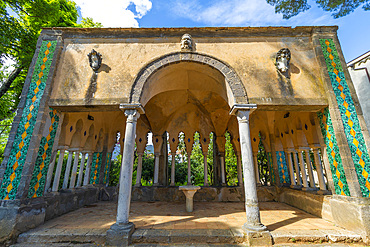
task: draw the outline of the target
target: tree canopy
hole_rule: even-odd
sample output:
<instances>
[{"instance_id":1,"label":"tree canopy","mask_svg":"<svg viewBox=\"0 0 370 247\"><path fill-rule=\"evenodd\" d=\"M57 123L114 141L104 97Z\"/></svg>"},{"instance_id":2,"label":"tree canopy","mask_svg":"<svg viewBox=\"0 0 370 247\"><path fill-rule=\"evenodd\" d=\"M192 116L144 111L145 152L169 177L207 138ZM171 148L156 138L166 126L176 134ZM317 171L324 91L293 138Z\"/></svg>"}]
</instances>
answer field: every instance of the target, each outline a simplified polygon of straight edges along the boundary
<instances>
[{"instance_id":1,"label":"tree canopy","mask_svg":"<svg viewBox=\"0 0 370 247\"><path fill-rule=\"evenodd\" d=\"M34 54L38 37L43 27L102 27L101 23L96 23L90 18L82 18L81 24L77 24L78 14L75 2L68 0L2 0L0 3L0 162L2 155L15 111L18 105L26 76Z\"/></svg>"},{"instance_id":2,"label":"tree canopy","mask_svg":"<svg viewBox=\"0 0 370 247\"><path fill-rule=\"evenodd\" d=\"M337 18L345 16L352 12L357 8L361 6L365 10L370 10L370 0L315 0L316 4L325 11L332 12L332 17ZM275 12L283 14L283 19L288 19L299 14L300 13L305 11L311 8L307 0L265 0L270 4L275 7Z\"/></svg>"},{"instance_id":3,"label":"tree canopy","mask_svg":"<svg viewBox=\"0 0 370 247\"><path fill-rule=\"evenodd\" d=\"M17 107L27 71L32 59L36 45L38 37L43 27L101 27L101 23L94 23L91 18L83 18L82 23L77 25L78 15L76 5L73 1L67 0L7 0L5 1L0 1L0 63L1 67L0 78L0 101L1 105L0 110L0 120L10 117ZM10 67L5 65L11 60L14 63Z\"/></svg>"}]
</instances>

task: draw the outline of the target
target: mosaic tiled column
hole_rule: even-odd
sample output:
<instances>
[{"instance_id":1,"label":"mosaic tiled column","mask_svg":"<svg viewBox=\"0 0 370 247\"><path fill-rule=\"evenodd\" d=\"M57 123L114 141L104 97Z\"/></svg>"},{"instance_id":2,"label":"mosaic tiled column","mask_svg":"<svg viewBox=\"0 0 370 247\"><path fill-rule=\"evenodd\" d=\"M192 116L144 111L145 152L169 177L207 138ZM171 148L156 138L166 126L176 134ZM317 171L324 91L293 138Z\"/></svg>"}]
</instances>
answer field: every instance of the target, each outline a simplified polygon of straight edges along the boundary
<instances>
[{"instance_id":1,"label":"mosaic tiled column","mask_svg":"<svg viewBox=\"0 0 370 247\"><path fill-rule=\"evenodd\" d=\"M98 184L99 182L99 177L102 161L102 152L95 152L92 157L92 162L90 174L90 179L89 184Z\"/></svg>"},{"instance_id":2,"label":"mosaic tiled column","mask_svg":"<svg viewBox=\"0 0 370 247\"><path fill-rule=\"evenodd\" d=\"M347 83L337 50L332 39L320 39L320 42L332 88L334 92L336 100L339 110L345 134L357 176L360 189L363 197L370 197L370 179L369 175L370 171L370 159L363 135L360 127L359 120L351 94L350 90Z\"/></svg>"},{"instance_id":3,"label":"mosaic tiled column","mask_svg":"<svg viewBox=\"0 0 370 247\"><path fill-rule=\"evenodd\" d=\"M336 194L350 196L350 192L349 188L345 174L343 165L337 142L328 108L327 108L317 113L318 116L323 138L326 145L326 151L328 158L334 186L335 192Z\"/></svg>"},{"instance_id":4,"label":"mosaic tiled column","mask_svg":"<svg viewBox=\"0 0 370 247\"><path fill-rule=\"evenodd\" d=\"M53 182L52 191L54 192L58 191L59 187L59 183L62 169L64 156L65 152L65 149L63 148L61 149L60 149L58 161L57 166L55 173Z\"/></svg>"},{"instance_id":5,"label":"mosaic tiled column","mask_svg":"<svg viewBox=\"0 0 370 247\"><path fill-rule=\"evenodd\" d=\"M108 186L109 182L109 176L110 166L111 162L112 154L113 153L110 152L106 153L106 162L104 170L104 175L103 184L107 186Z\"/></svg>"},{"instance_id":6,"label":"mosaic tiled column","mask_svg":"<svg viewBox=\"0 0 370 247\"><path fill-rule=\"evenodd\" d=\"M68 183L69 181L71 168L73 156L73 151L69 150L67 162L65 171L63 185L62 184L62 189L66 189L68 187Z\"/></svg>"},{"instance_id":7,"label":"mosaic tiled column","mask_svg":"<svg viewBox=\"0 0 370 247\"><path fill-rule=\"evenodd\" d=\"M288 166L290 177L290 183L291 181L290 187L294 188L296 186L296 182L294 172L292 158L292 153L294 153L290 150L287 150L286 153L288 161Z\"/></svg>"},{"instance_id":8,"label":"mosaic tiled column","mask_svg":"<svg viewBox=\"0 0 370 247\"><path fill-rule=\"evenodd\" d=\"M38 154L29 188L28 195L29 198L33 198L42 196L43 194L47 176L49 167L49 164L51 164L51 171L53 170L55 162L55 155L54 153L54 157L51 157L53 152L54 141L58 126L59 122L59 116L57 115L57 111L50 108L49 116L48 121L45 127L44 133L48 133L47 135L42 137L40 142ZM53 158L54 161L50 162L51 158ZM50 187L50 181L48 185Z\"/></svg>"},{"instance_id":9,"label":"mosaic tiled column","mask_svg":"<svg viewBox=\"0 0 370 247\"><path fill-rule=\"evenodd\" d=\"M290 184L290 181L288 169L286 161L285 152L283 151L276 151L277 164L279 171L280 183L285 184Z\"/></svg>"},{"instance_id":10,"label":"mosaic tiled column","mask_svg":"<svg viewBox=\"0 0 370 247\"><path fill-rule=\"evenodd\" d=\"M267 155L269 166L269 167L270 183L273 184L275 184L276 180L275 182L276 178L275 180L275 175L273 167L273 163L272 152L268 152Z\"/></svg>"},{"instance_id":11,"label":"mosaic tiled column","mask_svg":"<svg viewBox=\"0 0 370 247\"><path fill-rule=\"evenodd\" d=\"M90 172L92 164L93 158L93 154L92 152L88 152L88 159L86 165L85 174L83 184L83 186L85 186L89 184L90 176Z\"/></svg>"},{"instance_id":12,"label":"mosaic tiled column","mask_svg":"<svg viewBox=\"0 0 370 247\"><path fill-rule=\"evenodd\" d=\"M81 158L79 171L78 178L77 182L76 187L80 187L82 184L83 173L85 166L85 162L86 152L82 152L82 156Z\"/></svg>"},{"instance_id":13,"label":"mosaic tiled column","mask_svg":"<svg viewBox=\"0 0 370 247\"><path fill-rule=\"evenodd\" d=\"M31 142L32 137L34 134L38 135L40 131L36 128L37 133L34 133L39 111L42 113L45 106L45 102L42 102L48 78L54 52L56 47L57 41L42 41L27 92L26 89L22 92L22 99L18 110L18 114L22 113L20 118L15 117L20 120L14 137L10 154L5 156L6 166L0 189L0 200L15 200L22 177L24 166L26 162L28 151L39 145L40 139L36 138L32 138L36 143ZM28 187L33 170L29 169L35 164L30 160L26 172L30 174L25 174L24 181L28 179L28 183L23 185ZM22 191L22 193L27 195L27 191Z\"/></svg>"},{"instance_id":14,"label":"mosaic tiled column","mask_svg":"<svg viewBox=\"0 0 370 247\"><path fill-rule=\"evenodd\" d=\"M280 186L280 176L278 168L278 164L277 160L276 151L275 138L276 138L273 134L269 134L270 143L271 151L271 156L270 154L271 160L271 164L272 168L271 171L273 172L274 178L274 184L278 186Z\"/></svg>"}]
</instances>

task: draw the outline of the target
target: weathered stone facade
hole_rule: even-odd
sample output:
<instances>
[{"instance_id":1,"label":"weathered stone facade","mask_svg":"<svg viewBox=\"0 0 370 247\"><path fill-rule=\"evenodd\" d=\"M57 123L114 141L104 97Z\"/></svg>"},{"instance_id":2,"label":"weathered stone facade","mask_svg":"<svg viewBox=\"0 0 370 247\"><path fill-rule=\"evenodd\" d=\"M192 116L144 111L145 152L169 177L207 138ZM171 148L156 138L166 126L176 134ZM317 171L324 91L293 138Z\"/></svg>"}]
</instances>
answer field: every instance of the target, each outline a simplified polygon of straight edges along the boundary
<instances>
[{"instance_id":1,"label":"weathered stone facade","mask_svg":"<svg viewBox=\"0 0 370 247\"><path fill-rule=\"evenodd\" d=\"M0 217L0 227L0 242L13 238L21 232L55 216L99 199L116 197L106 187L109 180L109 165L118 131L123 154L118 205L117 221L108 232L108 244L129 243L134 227L129 221L134 149L139 157L136 186L133 190L133 199L154 198L180 198L184 198L176 187L160 188L175 185L174 171L169 175L168 154L176 155L180 131L184 133L187 156L191 155L195 132L199 132L203 153L207 154L210 132L214 137L214 171L212 183L220 188L203 188L194 196L195 200L246 201L246 223L243 227L247 236L260 236L262 242L271 243L269 234L260 222L258 200L275 200L285 202L334 221L342 226L360 231L366 240L370 233L369 216L366 211L370 204L370 160L369 155L370 139L352 82L347 71L337 38L336 27L269 27L265 28L159 28L137 29L80 29L58 28L44 29L40 36L34 59L29 71L18 110L0 168ZM152 132L155 160L152 188L141 188L141 158L146 146L148 132ZM226 189L225 136L226 131L230 134L237 160L239 187ZM264 146L268 156L268 167L271 187L265 189L257 188L260 183L260 174L257 159L260 142ZM342 211L351 216L351 222L337 215ZM188 158L188 185L191 185L191 166ZM63 165L63 157L67 151L69 160ZM205 171L204 186L208 186L208 177ZM321 203L322 213L314 208ZM76 198L70 205L67 198Z\"/></svg>"}]
</instances>

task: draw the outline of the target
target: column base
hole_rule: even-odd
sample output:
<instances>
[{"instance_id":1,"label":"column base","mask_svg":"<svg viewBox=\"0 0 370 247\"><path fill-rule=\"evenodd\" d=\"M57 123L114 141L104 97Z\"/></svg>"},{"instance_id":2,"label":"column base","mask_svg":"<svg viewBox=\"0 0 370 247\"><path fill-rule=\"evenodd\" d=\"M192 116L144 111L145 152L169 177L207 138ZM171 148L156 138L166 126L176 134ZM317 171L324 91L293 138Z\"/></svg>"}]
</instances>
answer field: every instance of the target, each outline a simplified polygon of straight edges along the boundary
<instances>
[{"instance_id":1,"label":"column base","mask_svg":"<svg viewBox=\"0 0 370 247\"><path fill-rule=\"evenodd\" d=\"M208 187L210 185L208 183L203 185L204 187Z\"/></svg>"},{"instance_id":2,"label":"column base","mask_svg":"<svg viewBox=\"0 0 370 247\"><path fill-rule=\"evenodd\" d=\"M317 189L316 188L308 187L302 187L302 190L305 191L316 191Z\"/></svg>"},{"instance_id":3,"label":"column base","mask_svg":"<svg viewBox=\"0 0 370 247\"><path fill-rule=\"evenodd\" d=\"M222 183L221 186L226 187L227 186L226 183Z\"/></svg>"},{"instance_id":4,"label":"column base","mask_svg":"<svg viewBox=\"0 0 370 247\"><path fill-rule=\"evenodd\" d=\"M152 187L153 186L159 186L159 183L153 183Z\"/></svg>"},{"instance_id":5,"label":"column base","mask_svg":"<svg viewBox=\"0 0 370 247\"><path fill-rule=\"evenodd\" d=\"M327 190L317 190L317 194L324 195L331 195L332 194L331 191Z\"/></svg>"},{"instance_id":6,"label":"column base","mask_svg":"<svg viewBox=\"0 0 370 247\"><path fill-rule=\"evenodd\" d=\"M260 183L256 183L256 186L261 187L263 185Z\"/></svg>"},{"instance_id":7,"label":"column base","mask_svg":"<svg viewBox=\"0 0 370 247\"><path fill-rule=\"evenodd\" d=\"M135 225L131 222L124 224L122 224L116 223L111 226L106 235L107 240L106 241L106 246L129 246L131 242L131 237L135 229Z\"/></svg>"},{"instance_id":8,"label":"column base","mask_svg":"<svg viewBox=\"0 0 370 247\"><path fill-rule=\"evenodd\" d=\"M272 246L272 237L269 231L253 231L247 230L249 231L245 231L245 234L248 246Z\"/></svg>"},{"instance_id":9,"label":"column base","mask_svg":"<svg viewBox=\"0 0 370 247\"><path fill-rule=\"evenodd\" d=\"M250 225L246 223L242 226L243 231L246 232L251 231L258 232L267 231L267 227L264 225L260 223L261 224L255 225Z\"/></svg>"},{"instance_id":10,"label":"column base","mask_svg":"<svg viewBox=\"0 0 370 247\"><path fill-rule=\"evenodd\" d=\"M134 187L141 187L142 186L141 182L140 184L135 184Z\"/></svg>"},{"instance_id":11,"label":"column base","mask_svg":"<svg viewBox=\"0 0 370 247\"><path fill-rule=\"evenodd\" d=\"M170 186L175 186L175 183L171 183Z\"/></svg>"},{"instance_id":12,"label":"column base","mask_svg":"<svg viewBox=\"0 0 370 247\"><path fill-rule=\"evenodd\" d=\"M290 188L295 189L302 189L302 185L290 185Z\"/></svg>"}]
</instances>

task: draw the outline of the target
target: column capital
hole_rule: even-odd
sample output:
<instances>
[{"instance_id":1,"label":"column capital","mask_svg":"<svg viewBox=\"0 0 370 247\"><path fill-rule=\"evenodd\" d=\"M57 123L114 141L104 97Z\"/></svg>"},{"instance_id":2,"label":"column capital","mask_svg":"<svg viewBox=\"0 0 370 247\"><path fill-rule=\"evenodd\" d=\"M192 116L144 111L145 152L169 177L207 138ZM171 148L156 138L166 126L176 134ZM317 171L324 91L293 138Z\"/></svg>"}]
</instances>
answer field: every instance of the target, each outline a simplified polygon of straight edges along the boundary
<instances>
[{"instance_id":1,"label":"column capital","mask_svg":"<svg viewBox=\"0 0 370 247\"><path fill-rule=\"evenodd\" d=\"M119 107L119 109L126 113L126 110L135 110L140 114L145 114L145 111L142 105L140 104L120 104Z\"/></svg>"},{"instance_id":2,"label":"column capital","mask_svg":"<svg viewBox=\"0 0 370 247\"><path fill-rule=\"evenodd\" d=\"M296 151L295 150L294 148L286 148L284 151L288 153L292 153Z\"/></svg>"},{"instance_id":3,"label":"column capital","mask_svg":"<svg viewBox=\"0 0 370 247\"><path fill-rule=\"evenodd\" d=\"M237 115L237 112L240 111L248 111L250 113L257 109L257 104L234 104L231 109L229 114L232 115Z\"/></svg>"}]
</instances>

